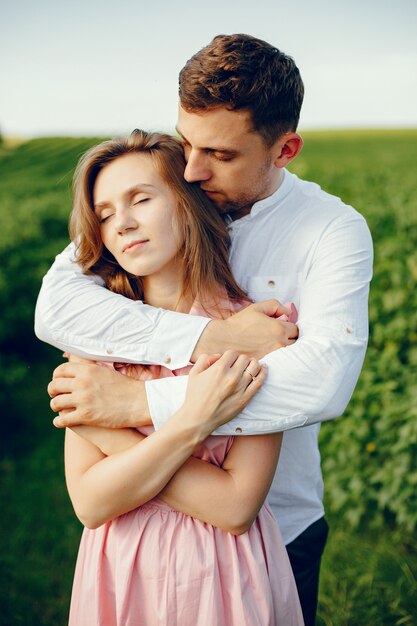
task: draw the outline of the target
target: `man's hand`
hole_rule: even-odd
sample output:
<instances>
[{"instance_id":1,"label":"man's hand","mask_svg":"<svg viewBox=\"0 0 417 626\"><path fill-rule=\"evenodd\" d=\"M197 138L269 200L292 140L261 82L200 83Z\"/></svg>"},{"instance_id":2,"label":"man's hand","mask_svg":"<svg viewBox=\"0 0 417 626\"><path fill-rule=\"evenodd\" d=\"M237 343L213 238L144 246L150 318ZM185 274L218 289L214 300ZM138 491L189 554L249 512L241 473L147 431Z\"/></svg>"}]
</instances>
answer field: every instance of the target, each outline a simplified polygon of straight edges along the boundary
<instances>
[{"instance_id":1,"label":"man's hand","mask_svg":"<svg viewBox=\"0 0 417 626\"><path fill-rule=\"evenodd\" d=\"M54 419L54 426L59 427L68 427L83 424L111 428L133 427L152 423L150 419L145 388L145 383L121 374L114 370L94 363L80 360L75 362L64 363L54 370L52 381L48 384L48 392L52 399L50 404L53 411L58 412L59 416Z\"/></svg>"},{"instance_id":2,"label":"man's hand","mask_svg":"<svg viewBox=\"0 0 417 626\"><path fill-rule=\"evenodd\" d=\"M276 300L270 300L264 302L254 303L236 314L224 320L214 320L207 325L200 338L191 357L193 363L201 354L223 353L228 348L258 359L275 350L293 344L298 336L298 328L293 321L295 308L282 304ZM282 319L277 319L281 316L287 316Z\"/></svg>"}]
</instances>

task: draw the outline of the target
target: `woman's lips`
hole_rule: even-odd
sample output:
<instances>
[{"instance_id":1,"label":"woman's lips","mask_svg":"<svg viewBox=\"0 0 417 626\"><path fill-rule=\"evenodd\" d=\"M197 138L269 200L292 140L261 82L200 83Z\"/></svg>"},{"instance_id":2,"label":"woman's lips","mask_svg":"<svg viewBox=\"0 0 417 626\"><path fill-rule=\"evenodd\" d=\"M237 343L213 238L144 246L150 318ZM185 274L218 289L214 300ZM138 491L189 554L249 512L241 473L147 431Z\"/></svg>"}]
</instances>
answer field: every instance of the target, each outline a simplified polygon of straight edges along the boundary
<instances>
[{"instance_id":1,"label":"woman's lips","mask_svg":"<svg viewBox=\"0 0 417 626\"><path fill-rule=\"evenodd\" d=\"M149 240L138 240L130 243L126 245L123 249L123 253L127 254L131 254L137 250L145 245Z\"/></svg>"}]
</instances>

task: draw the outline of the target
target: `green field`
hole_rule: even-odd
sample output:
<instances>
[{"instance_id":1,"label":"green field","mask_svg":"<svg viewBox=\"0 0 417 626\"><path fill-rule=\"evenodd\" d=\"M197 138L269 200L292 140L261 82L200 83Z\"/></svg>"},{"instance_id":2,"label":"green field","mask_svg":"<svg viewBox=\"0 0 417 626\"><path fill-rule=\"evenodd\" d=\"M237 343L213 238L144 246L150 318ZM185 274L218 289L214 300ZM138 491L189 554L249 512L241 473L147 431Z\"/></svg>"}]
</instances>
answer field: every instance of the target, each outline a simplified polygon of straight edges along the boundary
<instances>
[{"instance_id":1,"label":"green field","mask_svg":"<svg viewBox=\"0 0 417 626\"><path fill-rule=\"evenodd\" d=\"M359 384L344 417L322 426L321 443L326 489L326 501L331 533L323 564L318 624L329 626L417 625L417 356L417 181L415 172L417 159L417 130L304 133L305 147L291 169L302 177L313 180L359 210L366 218L373 234L375 249L375 267L370 306L370 344ZM97 139L75 138L52 138L0 145L0 299L2 314L0 321L0 387L3 406L0 439L0 493L2 505L0 528L0 626L65 626L72 576L81 528L70 507L64 484L62 452L63 434L53 429L45 390L51 369L61 360L58 352L39 343L33 336L33 310L41 279L54 257L68 242L66 224L70 206L70 182L77 158Z\"/></svg>"}]
</instances>

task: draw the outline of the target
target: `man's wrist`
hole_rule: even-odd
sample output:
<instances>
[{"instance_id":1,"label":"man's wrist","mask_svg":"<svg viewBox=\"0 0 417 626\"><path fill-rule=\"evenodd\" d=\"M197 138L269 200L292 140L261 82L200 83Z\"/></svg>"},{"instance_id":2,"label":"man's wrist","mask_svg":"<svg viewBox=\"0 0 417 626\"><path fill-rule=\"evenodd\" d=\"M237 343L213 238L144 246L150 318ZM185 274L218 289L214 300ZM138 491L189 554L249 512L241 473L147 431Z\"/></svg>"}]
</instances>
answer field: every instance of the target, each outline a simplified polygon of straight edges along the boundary
<instances>
[{"instance_id":1,"label":"man's wrist","mask_svg":"<svg viewBox=\"0 0 417 626\"><path fill-rule=\"evenodd\" d=\"M224 351L225 347L222 338L222 331L224 324L224 320L211 320L206 326L201 335L196 345L191 357L191 362L195 363L198 358L203 354L216 354Z\"/></svg>"},{"instance_id":2,"label":"man's wrist","mask_svg":"<svg viewBox=\"0 0 417 626\"><path fill-rule=\"evenodd\" d=\"M152 420L150 415L150 411L147 398L146 389L144 381L135 381L134 392L130 400L128 413L129 415L129 425L132 427L136 427L152 425Z\"/></svg>"}]
</instances>

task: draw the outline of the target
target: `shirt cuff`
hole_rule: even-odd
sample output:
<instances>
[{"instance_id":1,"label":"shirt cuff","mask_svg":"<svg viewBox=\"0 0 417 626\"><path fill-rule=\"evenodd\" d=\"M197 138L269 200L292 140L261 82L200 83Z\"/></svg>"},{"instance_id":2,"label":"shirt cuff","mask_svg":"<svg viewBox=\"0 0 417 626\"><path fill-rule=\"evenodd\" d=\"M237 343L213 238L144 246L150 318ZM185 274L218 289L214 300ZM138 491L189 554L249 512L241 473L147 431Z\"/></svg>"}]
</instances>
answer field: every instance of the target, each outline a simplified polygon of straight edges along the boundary
<instances>
[{"instance_id":1,"label":"shirt cuff","mask_svg":"<svg viewBox=\"0 0 417 626\"><path fill-rule=\"evenodd\" d=\"M171 377L146 381L145 386L150 414L155 430L157 430L167 422L181 407L184 403L188 381L188 375ZM225 435L230 436L243 435L266 434L284 431L305 425L308 419L302 415L296 415L274 419L264 415L255 417L252 413L247 414L241 414L211 433L215 435Z\"/></svg>"},{"instance_id":2,"label":"shirt cuff","mask_svg":"<svg viewBox=\"0 0 417 626\"><path fill-rule=\"evenodd\" d=\"M149 343L147 363L159 363L171 370L180 369L189 365L192 354L200 337L207 325L212 319L203 317L185 314L175 313L176 318L173 326L173 320L171 315L165 314L161 317L153 334L154 340ZM160 338L168 338L168 342L171 347L167 349L167 341L161 342ZM183 320L178 319L179 315L183 315Z\"/></svg>"},{"instance_id":3,"label":"shirt cuff","mask_svg":"<svg viewBox=\"0 0 417 626\"><path fill-rule=\"evenodd\" d=\"M155 430L157 430L167 422L179 409L184 404L188 380L188 376L176 376L146 381L145 386L150 414Z\"/></svg>"}]
</instances>

